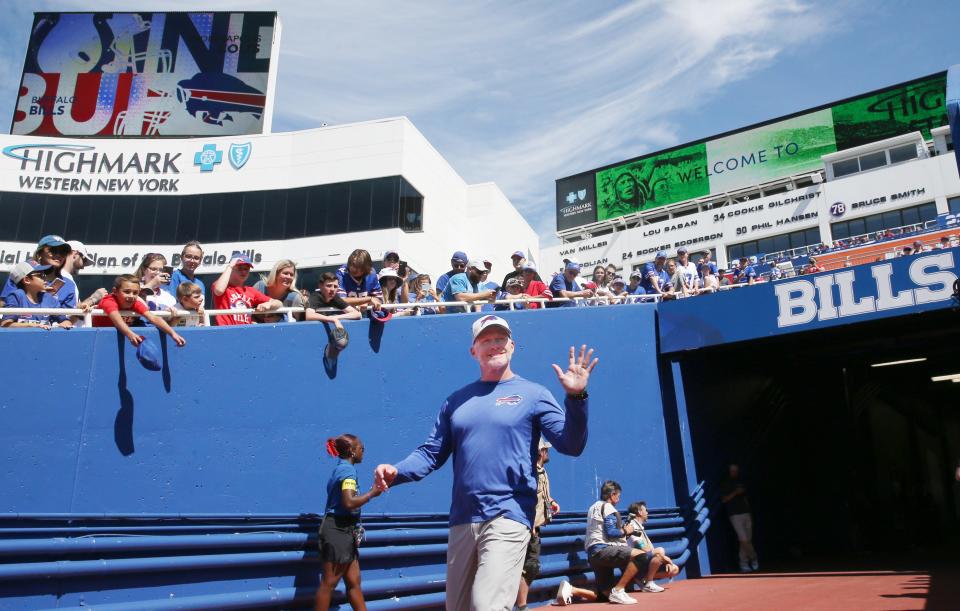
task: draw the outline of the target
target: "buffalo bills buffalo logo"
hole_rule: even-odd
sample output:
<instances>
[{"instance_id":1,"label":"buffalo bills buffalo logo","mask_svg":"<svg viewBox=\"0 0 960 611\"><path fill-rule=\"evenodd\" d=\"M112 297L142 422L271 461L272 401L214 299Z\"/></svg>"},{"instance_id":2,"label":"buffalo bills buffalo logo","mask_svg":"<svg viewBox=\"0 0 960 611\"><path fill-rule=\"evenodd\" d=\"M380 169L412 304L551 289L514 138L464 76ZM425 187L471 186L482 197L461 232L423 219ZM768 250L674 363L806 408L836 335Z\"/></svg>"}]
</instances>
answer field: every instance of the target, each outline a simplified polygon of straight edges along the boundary
<instances>
[{"instance_id":1,"label":"buffalo bills buffalo logo","mask_svg":"<svg viewBox=\"0 0 960 611\"><path fill-rule=\"evenodd\" d=\"M496 406L502 406L507 405L512 406L517 405L523 401L523 397L515 394L507 396L498 398L494 401Z\"/></svg>"}]
</instances>

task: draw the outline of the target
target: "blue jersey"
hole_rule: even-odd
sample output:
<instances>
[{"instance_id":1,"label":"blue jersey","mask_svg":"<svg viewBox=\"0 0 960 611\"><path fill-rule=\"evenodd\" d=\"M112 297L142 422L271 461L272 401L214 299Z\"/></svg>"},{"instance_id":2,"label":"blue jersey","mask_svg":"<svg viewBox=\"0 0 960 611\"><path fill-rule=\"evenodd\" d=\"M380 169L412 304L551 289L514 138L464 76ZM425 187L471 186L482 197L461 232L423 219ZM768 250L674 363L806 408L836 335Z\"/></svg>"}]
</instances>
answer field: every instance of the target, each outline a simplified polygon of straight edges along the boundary
<instances>
[{"instance_id":1,"label":"blue jersey","mask_svg":"<svg viewBox=\"0 0 960 611\"><path fill-rule=\"evenodd\" d=\"M435 303L438 301L431 294L427 294L422 301L417 302L416 291L411 291L408 295L408 303L418 303L422 304ZM421 304L420 309L421 314L426 315L437 314L438 310L434 307L427 307Z\"/></svg>"},{"instance_id":2,"label":"blue jersey","mask_svg":"<svg viewBox=\"0 0 960 611\"><path fill-rule=\"evenodd\" d=\"M479 286L472 283L465 272L461 272L451 277L443 291L441 300L445 302L456 302L455 295L461 293L475 293L479 292ZM462 310L454 306L448 306L448 311L457 312ZM462 311L467 311L468 306L466 303Z\"/></svg>"},{"instance_id":3,"label":"blue jersey","mask_svg":"<svg viewBox=\"0 0 960 611\"><path fill-rule=\"evenodd\" d=\"M61 306L57 298L46 292L41 292L39 296L41 300L37 303L33 303L28 299L26 293L21 289L17 288L6 297L4 308L59 308ZM26 323L38 325L64 321L67 317L63 316L40 314L7 314L2 317L3 320L12 320L16 322Z\"/></svg>"},{"instance_id":4,"label":"blue jersey","mask_svg":"<svg viewBox=\"0 0 960 611\"><path fill-rule=\"evenodd\" d=\"M419 480L440 467L453 455L453 486L449 526L486 521L502 516L532 527L537 501L537 481L536 462L541 434L561 453L577 456L584 450L587 439L588 402L565 399L565 407L561 408L548 389L515 375L508 380L499 382L476 381L454 392L445 400L428 440L396 466L398 473L395 484Z\"/></svg>"},{"instance_id":5,"label":"blue jersey","mask_svg":"<svg viewBox=\"0 0 960 611\"><path fill-rule=\"evenodd\" d=\"M358 495L358 482L357 471L354 465L348 460L340 458L327 483L327 500L324 513L342 516L359 516L360 508L349 510L342 505L342 491L347 490Z\"/></svg>"},{"instance_id":6,"label":"blue jersey","mask_svg":"<svg viewBox=\"0 0 960 611\"><path fill-rule=\"evenodd\" d=\"M487 280L489 281L482 283L478 287L480 291L494 290L495 294L495 299L499 299L498 290L498 284L492 281ZM481 311L494 311L496 307L492 304L485 304L481 307Z\"/></svg>"},{"instance_id":7,"label":"blue jersey","mask_svg":"<svg viewBox=\"0 0 960 611\"><path fill-rule=\"evenodd\" d=\"M454 270L451 270L438 277L436 284L436 291L438 295L442 295L447 285L452 277L463 272L458 272Z\"/></svg>"},{"instance_id":8,"label":"blue jersey","mask_svg":"<svg viewBox=\"0 0 960 611\"><path fill-rule=\"evenodd\" d=\"M494 310L499 311L507 311L511 310L511 304L499 304L494 307ZM521 301L516 301L513 305L512 309L516 310L520 310L525 309L525 303ZM505 300L509 298L509 293L505 291L499 291L497 295L497 300Z\"/></svg>"},{"instance_id":9,"label":"blue jersey","mask_svg":"<svg viewBox=\"0 0 960 611\"><path fill-rule=\"evenodd\" d=\"M648 294L652 294L657 293L653 280L656 277L659 281L659 285L660 291L664 291L670 283L670 277L665 268L657 269L655 263L646 263L642 269L643 276L641 280L641 284Z\"/></svg>"},{"instance_id":10,"label":"blue jersey","mask_svg":"<svg viewBox=\"0 0 960 611\"><path fill-rule=\"evenodd\" d=\"M75 281L70 278L65 277L61 277L64 283L55 295L60 307L65 308L76 308L78 301L77 293L78 291Z\"/></svg>"},{"instance_id":11,"label":"blue jersey","mask_svg":"<svg viewBox=\"0 0 960 611\"><path fill-rule=\"evenodd\" d=\"M567 280L565 274L556 274L553 278L550 284L549 289L554 298L562 298L561 290L571 292L578 292L582 290L576 279L572 280ZM567 301L565 302L546 302L545 306L549 308L554 307L576 307L576 301Z\"/></svg>"},{"instance_id":12,"label":"blue jersey","mask_svg":"<svg viewBox=\"0 0 960 611\"><path fill-rule=\"evenodd\" d=\"M177 298L177 287L184 282L191 282L199 286L201 292L205 297L205 285L201 279L197 277L191 279L179 268L172 271L170 283L161 287L166 292Z\"/></svg>"},{"instance_id":13,"label":"blue jersey","mask_svg":"<svg viewBox=\"0 0 960 611\"><path fill-rule=\"evenodd\" d=\"M336 271L339 285L338 295L342 298L365 297L373 297L382 298L382 291L377 274L372 272L360 280L359 282L350 275L346 266L343 266Z\"/></svg>"},{"instance_id":14,"label":"blue jersey","mask_svg":"<svg viewBox=\"0 0 960 611\"><path fill-rule=\"evenodd\" d=\"M71 308L76 308L77 304L77 287L75 282L68 278L62 277L64 283L54 296L56 300L57 304L51 307ZM15 291L20 290L12 283L8 277L6 282L0 292L0 298L5 300ZM25 308L30 306L21 306Z\"/></svg>"},{"instance_id":15,"label":"blue jersey","mask_svg":"<svg viewBox=\"0 0 960 611\"><path fill-rule=\"evenodd\" d=\"M757 273L755 269L751 264L742 269L737 277L737 283L748 283L749 279L754 278L752 279L757 279Z\"/></svg>"}]
</instances>

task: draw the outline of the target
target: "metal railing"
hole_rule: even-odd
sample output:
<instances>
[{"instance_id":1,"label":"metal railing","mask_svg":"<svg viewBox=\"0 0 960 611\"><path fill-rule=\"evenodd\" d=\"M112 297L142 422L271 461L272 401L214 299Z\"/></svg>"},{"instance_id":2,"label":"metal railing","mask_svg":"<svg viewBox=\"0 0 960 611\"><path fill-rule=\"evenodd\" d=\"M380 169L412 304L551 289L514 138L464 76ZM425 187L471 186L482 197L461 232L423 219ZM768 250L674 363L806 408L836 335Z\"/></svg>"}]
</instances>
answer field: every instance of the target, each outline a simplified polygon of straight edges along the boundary
<instances>
[{"instance_id":1,"label":"metal railing","mask_svg":"<svg viewBox=\"0 0 960 611\"><path fill-rule=\"evenodd\" d=\"M600 296L573 298L559 298L527 297L514 299L486 300L470 302L457 301L447 302L383 303L379 309L391 311L410 311L408 315L418 316L423 315L423 309L432 309L443 308L448 309L447 313L464 313L475 312L485 305L506 305L510 311L515 311L520 304L541 304L575 302L577 306L614 305L627 305L641 303L657 303L661 298L660 294L642 295ZM274 310L260 311L252 308L204 309L202 315L194 311L178 310L157 310L149 313L164 319L179 318L202 318L202 326L211 326L211 318L220 315L248 315L304 314L307 307L282 307ZM102 309L32 308L0 308L0 316L9 315L30 315L75 317L84 319L84 326L91 327L93 318L107 316ZM314 309L317 313L340 314L341 310L334 308ZM139 316L135 311L119 310L122 316Z\"/></svg>"},{"instance_id":2,"label":"metal railing","mask_svg":"<svg viewBox=\"0 0 960 611\"><path fill-rule=\"evenodd\" d=\"M831 254L864 246L911 237L923 233L937 231L940 227L938 221L934 219L921 223L910 224L892 228L868 232L840 239L848 245L838 248L827 247L823 244L809 245L765 254L758 258L761 263L773 264L780 259L793 259L804 256L815 256L825 254ZM886 238L887 230L895 234Z\"/></svg>"}]
</instances>

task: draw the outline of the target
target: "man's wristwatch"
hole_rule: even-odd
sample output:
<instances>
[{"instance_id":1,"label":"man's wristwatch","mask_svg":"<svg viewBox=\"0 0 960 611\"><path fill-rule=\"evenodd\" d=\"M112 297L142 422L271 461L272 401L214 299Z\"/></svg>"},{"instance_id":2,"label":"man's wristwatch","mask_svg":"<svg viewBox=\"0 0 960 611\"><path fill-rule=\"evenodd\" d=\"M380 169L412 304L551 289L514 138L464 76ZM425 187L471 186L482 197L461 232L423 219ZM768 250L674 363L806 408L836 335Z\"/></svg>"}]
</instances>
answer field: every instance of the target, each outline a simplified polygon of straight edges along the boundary
<instances>
[{"instance_id":1,"label":"man's wristwatch","mask_svg":"<svg viewBox=\"0 0 960 611\"><path fill-rule=\"evenodd\" d=\"M589 395L585 389L579 393L575 394L567 394L567 398L571 400L578 401L583 401L587 399Z\"/></svg>"}]
</instances>

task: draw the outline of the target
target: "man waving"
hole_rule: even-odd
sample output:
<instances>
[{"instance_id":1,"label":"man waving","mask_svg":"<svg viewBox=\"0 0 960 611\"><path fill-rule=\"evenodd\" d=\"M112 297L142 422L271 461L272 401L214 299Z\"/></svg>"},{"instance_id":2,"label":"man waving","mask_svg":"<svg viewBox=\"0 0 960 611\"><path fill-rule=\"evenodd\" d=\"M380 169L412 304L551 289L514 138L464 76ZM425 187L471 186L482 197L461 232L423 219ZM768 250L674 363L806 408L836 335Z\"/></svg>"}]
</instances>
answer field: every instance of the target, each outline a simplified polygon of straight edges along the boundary
<instances>
[{"instance_id":1,"label":"man waving","mask_svg":"<svg viewBox=\"0 0 960 611\"><path fill-rule=\"evenodd\" d=\"M582 345L578 356L571 346L567 370L552 366L566 394L563 409L548 390L513 373L510 364L515 347L507 320L490 314L473 322L470 353L480 366L480 379L452 393L443 404L433 430L425 442L397 465L381 464L375 470L375 482L383 489L393 485L419 480L441 467L452 454L454 458L454 477L447 559L446 604L447 610L510 610L515 599L537 503L536 463L541 434L560 453L576 456L583 452L587 438L587 381L599 359L592 359L593 350Z\"/></svg>"}]
</instances>

